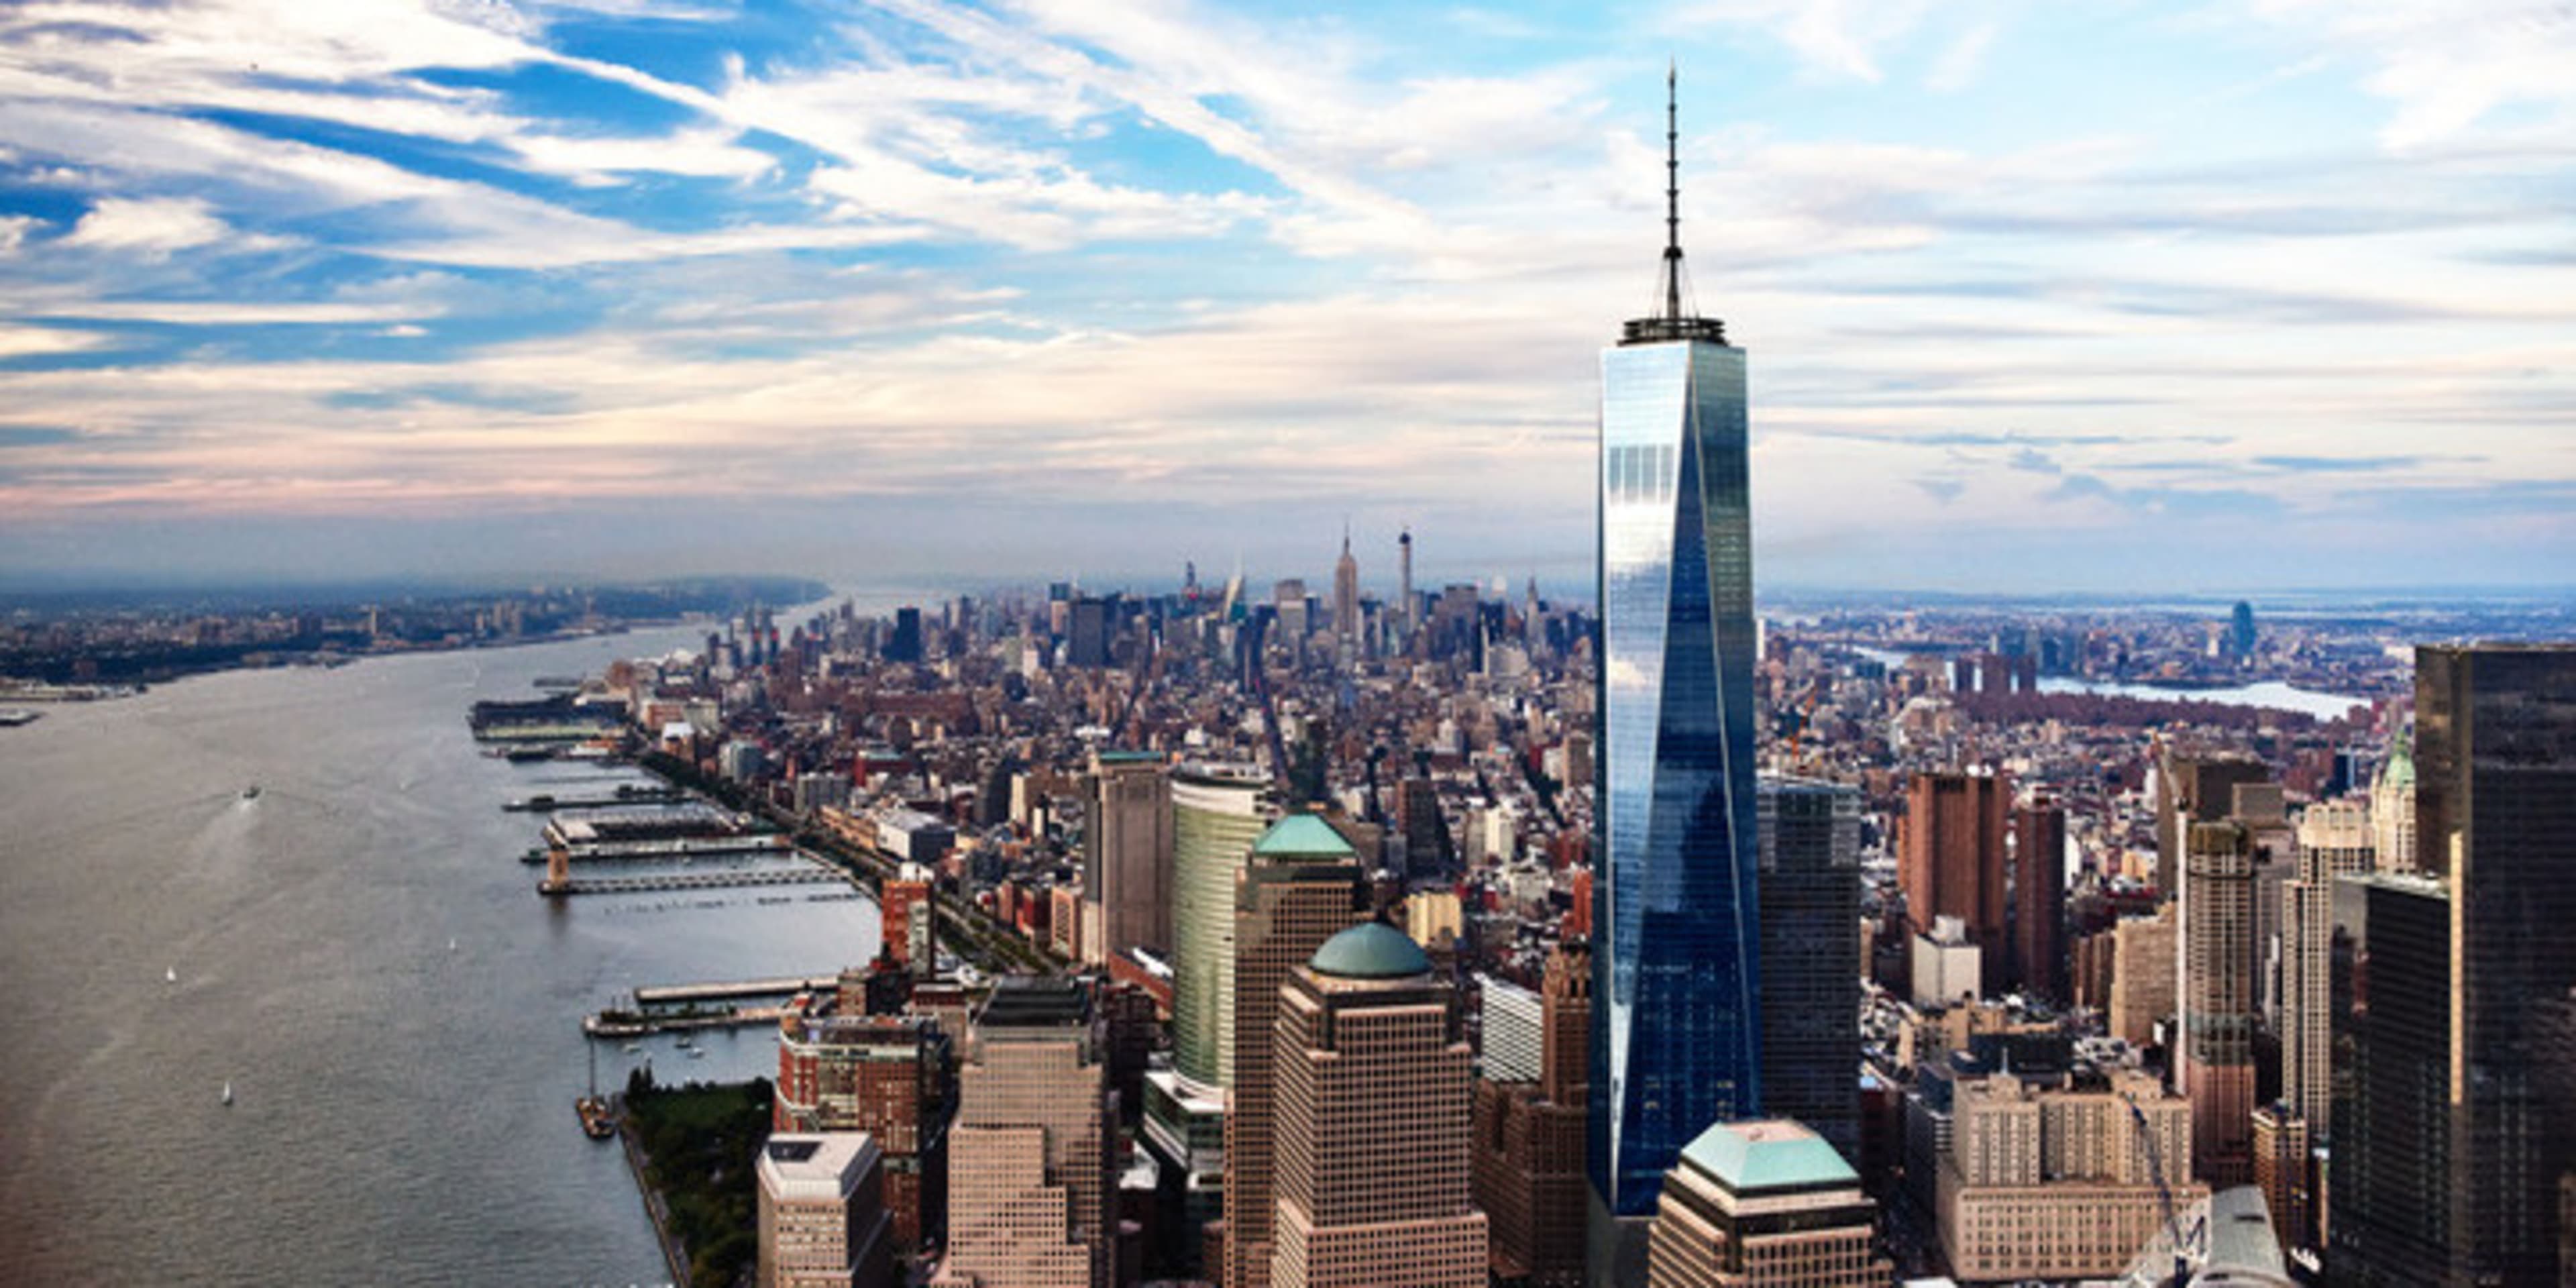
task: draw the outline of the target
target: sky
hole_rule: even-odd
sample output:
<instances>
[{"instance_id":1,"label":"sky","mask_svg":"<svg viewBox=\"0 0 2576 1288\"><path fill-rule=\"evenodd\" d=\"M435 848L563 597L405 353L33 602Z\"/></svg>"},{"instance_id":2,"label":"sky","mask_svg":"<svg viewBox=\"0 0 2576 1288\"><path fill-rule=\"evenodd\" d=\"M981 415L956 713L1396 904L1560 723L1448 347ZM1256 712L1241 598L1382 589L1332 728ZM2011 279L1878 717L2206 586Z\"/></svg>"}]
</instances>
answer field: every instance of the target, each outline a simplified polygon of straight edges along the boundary
<instances>
[{"instance_id":1,"label":"sky","mask_svg":"<svg viewBox=\"0 0 2576 1288\"><path fill-rule=\"evenodd\" d=\"M1589 584L1599 349L1655 302L1666 67L1679 66L1683 228L1695 301L1750 352L1757 580L1797 586L2108 592L2576 583L2576 18L2569 0L1683 0L1669 4L1204 4L1188 0L790 3L743 0L16 0L0 9L0 582L229 581L781 571L853 581L1209 575L1327 575L1347 523L1369 583L1390 583L1396 532L1410 526L1424 575Z\"/></svg>"}]
</instances>

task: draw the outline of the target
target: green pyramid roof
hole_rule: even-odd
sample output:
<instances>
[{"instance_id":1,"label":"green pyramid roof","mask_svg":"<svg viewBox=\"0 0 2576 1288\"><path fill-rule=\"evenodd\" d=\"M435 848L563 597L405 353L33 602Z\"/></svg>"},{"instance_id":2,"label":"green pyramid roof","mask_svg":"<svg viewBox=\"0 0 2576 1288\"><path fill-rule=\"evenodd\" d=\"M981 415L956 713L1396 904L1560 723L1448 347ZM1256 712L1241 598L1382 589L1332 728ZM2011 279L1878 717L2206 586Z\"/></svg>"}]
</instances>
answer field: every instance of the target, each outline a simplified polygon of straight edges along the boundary
<instances>
[{"instance_id":1,"label":"green pyramid roof","mask_svg":"<svg viewBox=\"0 0 2576 1288\"><path fill-rule=\"evenodd\" d=\"M1682 1150L1684 1160L1740 1195L1760 1190L1793 1189L1859 1183L1856 1172L1829 1144L1811 1130L1789 1119L1714 1124Z\"/></svg>"},{"instance_id":2,"label":"green pyramid roof","mask_svg":"<svg viewBox=\"0 0 2576 1288\"><path fill-rule=\"evenodd\" d=\"M1309 814L1295 814L1283 818L1270 826L1255 842L1252 853L1264 857L1355 857L1355 851L1345 839L1320 817Z\"/></svg>"},{"instance_id":3,"label":"green pyramid roof","mask_svg":"<svg viewBox=\"0 0 2576 1288\"><path fill-rule=\"evenodd\" d=\"M1431 965L1420 947L1406 935L1380 922L1365 922L1335 934L1316 951L1309 965L1319 974L1354 979L1381 979L1402 978L1429 972Z\"/></svg>"}]
</instances>

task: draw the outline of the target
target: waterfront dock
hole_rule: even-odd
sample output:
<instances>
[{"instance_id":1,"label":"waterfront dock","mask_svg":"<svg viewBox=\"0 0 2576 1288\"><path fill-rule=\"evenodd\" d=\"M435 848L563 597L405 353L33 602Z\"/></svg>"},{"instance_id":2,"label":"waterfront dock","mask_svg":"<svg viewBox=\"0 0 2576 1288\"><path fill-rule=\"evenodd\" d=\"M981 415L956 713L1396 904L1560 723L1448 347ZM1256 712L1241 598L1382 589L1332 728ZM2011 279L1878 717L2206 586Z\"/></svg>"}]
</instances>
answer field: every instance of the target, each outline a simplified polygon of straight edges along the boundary
<instances>
[{"instance_id":1,"label":"waterfront dock","mask_svg":"<svg viewBox=\"0 0 2576 1288\"><path fill-rule=\"evenodd\" d=\"M756 997L785 996L805 991L828 992L838 988L838 975L810 976L746 981L640 987L634 990L634 1000L638 1007L696 1003Z\"/></svg>"},{"instance_id":2,"label":"waterfront dock","mask_svg":"<svg viewBox=\"0 0 2576 1288\"><path fill-rule=\"evenodd\" d=\"M722 871L672 873L623 877L573 877L557 881L550 879L538 883L538 893L552 896L706 890L745 887L836 883L852 884L848 873L816 864L791 867Z\"/></svg>"},{"instance_id":3,"label":"waterfront dock","mask_svg":"<svg viewBox=\"0 0 2576 1288\"><path fill-rule=\"evenodd\" d=\"M684 862L705 858L786 857L794 848L787 837L774 835L692 841L604 843L570 847L565 851L567 863L671 861ZM532 866L549 862L549 850L538 846L522 853L521 861Z\"/></svg>"}]
</instances>

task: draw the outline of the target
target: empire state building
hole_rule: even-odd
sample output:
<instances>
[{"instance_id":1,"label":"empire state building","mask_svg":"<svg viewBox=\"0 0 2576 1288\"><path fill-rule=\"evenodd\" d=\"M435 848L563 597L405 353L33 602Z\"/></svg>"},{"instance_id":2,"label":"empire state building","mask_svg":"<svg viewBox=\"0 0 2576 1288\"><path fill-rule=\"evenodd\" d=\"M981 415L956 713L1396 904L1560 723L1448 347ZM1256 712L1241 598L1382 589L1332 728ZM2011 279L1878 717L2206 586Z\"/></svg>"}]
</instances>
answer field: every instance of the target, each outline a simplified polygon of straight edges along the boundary
<instances>
[{"instance_id":1,"label":"empire state building","mask_svg":"<svg viewBox=\"0 0 2576 1288\"><path fill-rule=\"evenodd\" d=\"M1643 1283L1643 1226L1655 1212L1663 1174L1711 1123L1754 1115L1760 1108L1752 618L1747 453L1746 353L1727 343L1722 322L1688 309L1678 228L1677 114L1668 97L1668 206L1659 313L1626 323L1620 342L1602 353L1599 469L1599 592L1603 613L1594 926L1595 999L1588 1154L1592 1196L1590 1273L1593 1284Z\"/></svg>"}]
</instances>

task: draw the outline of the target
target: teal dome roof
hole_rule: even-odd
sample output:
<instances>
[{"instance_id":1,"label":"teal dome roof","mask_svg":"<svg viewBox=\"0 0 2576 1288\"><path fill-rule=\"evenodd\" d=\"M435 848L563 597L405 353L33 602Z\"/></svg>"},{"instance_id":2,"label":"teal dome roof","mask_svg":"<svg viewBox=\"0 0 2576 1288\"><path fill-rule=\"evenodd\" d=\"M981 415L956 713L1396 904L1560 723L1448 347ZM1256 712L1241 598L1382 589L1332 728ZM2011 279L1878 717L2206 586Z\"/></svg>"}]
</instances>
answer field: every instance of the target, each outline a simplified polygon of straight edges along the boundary
<instances>
[{"instance_id":1,"label":"teal dome roof","mask_svg":"<svg viewBox=\"0 0 2576 1288\"><path fill-rule=\"evenodd\" d=\"M1422 949L1408 936L1382 923L1367 922L1336 933L1317 950L1309 965L1319 974L1352 979L1394 979L1427 973L1432 968Z\"/></svg>"}]
</instances>

